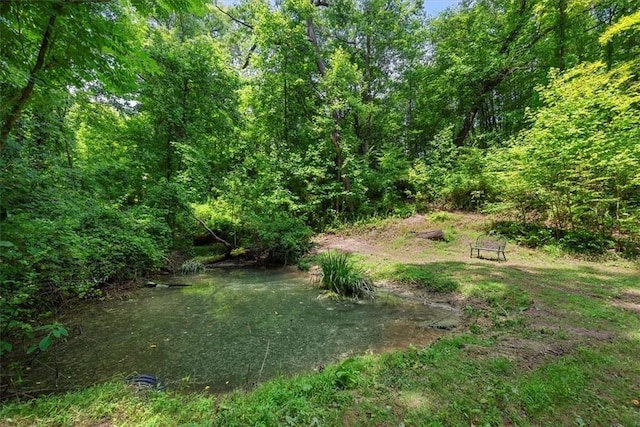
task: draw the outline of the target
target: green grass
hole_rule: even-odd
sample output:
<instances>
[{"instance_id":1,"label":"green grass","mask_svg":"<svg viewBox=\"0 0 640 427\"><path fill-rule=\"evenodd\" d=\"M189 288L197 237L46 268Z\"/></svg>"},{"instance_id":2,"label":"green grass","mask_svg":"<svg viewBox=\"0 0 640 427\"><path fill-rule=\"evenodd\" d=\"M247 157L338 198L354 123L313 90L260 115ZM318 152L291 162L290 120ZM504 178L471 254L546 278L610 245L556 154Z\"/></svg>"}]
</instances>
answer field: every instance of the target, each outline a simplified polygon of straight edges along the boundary
<instances>
[{"instance_id":1,"label":"green grass","mask_svg":"<svg viewBox=\"0 0 640 427\"><path fill-rule=\"evenodd\" d=\"M459 285L456 281L450 278L445 275L436 273L430 265L396 264L393 268L384 272L381 277L403 285L411 285L437 292L451 292L457 290Z\"/></svg>"},{"instance_id":2,"label":"green grass","mask_svg":"<svg viewBox=\"0 0 640 427\"><path fill-rule=\"evenodd\" d=\"M85 390L20 402L5 402L0 409L0 425L121 426L321 426L467 426L471 425L564 426L640 426L640 315L622 304L640 304L639 267L619 261L591 263L564 257L555 259L544 252L511 246L509 262L498 263L487 260L467 260L465 246L455 240L461 256L457 259L401 264L395 258L361 257L358 263L376 266L376 277L395 280L397 284L432 290L434 280L457 285L442 298L455 298L465 317L465 326L444 335L429 346L383 354L354 357L315 373L275 379L248 391L237 391L228 395L182 394L175 392L136 394L122 382L105 383ZM476 231L462 230L459 235Z\"/></svg>"},{"instance_id":3,"label":"green grass","mask_svg":"<svg viewBox=\"0 0 640 427\"><path fill-rule=\"evenodd\" d=\"M329 251L320 255L319 262L322 272L320 280L321 287L342 296L357 298L366 297L373 297L374 290L372 280L365 273L363 269L355 264L348 254L341 252L333 251Z\"/></svg>"},{"instance_id":4,"label":"green grass","mask_svg":"<svg viewBox=\"0 0 640 427\"><path fill-rule=\"evenodd\" d=\"M190 259L182 263L180 270L181 275L187 275L200 273L205 271L205 268L202 262L194 259Z\"/></svg>"},{"instance_id":5,"label":"green grass","mask_svg":"<svg viewBox=\"0 0 640 427\"><path fill-rule=\"evenodd\" d=\"M273 380L248 393L238 392L223 396L185 395L170 393L137 394L121 383L109 383L70 394L5 405L0 411L4 425L97 425L107 419L115 425L141 425L156 426L189 425L215 426L346 425L502 425L508 423L519 425L574 425L581 420L587 425L637 425L640 414L632 402L638 392L637 375L640 365L634 356L640 352L640 341L618 340L598 348L583 348L568 356L551 361L533 370L520 370L515 361L503 356L477 358L477 349L491 349L497 342L470 335L442 339L429 347L382 355L353 358L315 374Z\"/></svg>"},{"instance_id":6,"label":"green grass","mask_svg":"<svg viewBox=\"0 0 640 427\"><path fill-rule=\"evenodd\" d=\"M455 218L454 214L444 211L440 211L432 213L431 213L428 217L430 221L435 222L444 222L449 221Z\"/></svg>"}]
</instances>

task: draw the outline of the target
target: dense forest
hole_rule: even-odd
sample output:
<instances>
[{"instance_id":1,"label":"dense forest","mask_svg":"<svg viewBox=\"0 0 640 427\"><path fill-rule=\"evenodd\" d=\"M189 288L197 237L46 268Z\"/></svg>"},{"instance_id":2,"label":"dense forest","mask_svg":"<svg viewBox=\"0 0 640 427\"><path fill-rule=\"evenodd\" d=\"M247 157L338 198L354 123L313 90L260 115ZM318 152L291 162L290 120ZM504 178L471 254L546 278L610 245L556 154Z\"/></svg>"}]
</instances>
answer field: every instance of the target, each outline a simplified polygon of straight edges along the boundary
<instances>
[{"instance_id":1,"label":"dense forest","mask_svg":"<svg viewBox=\"0 0 640 427\"><path fill-rule=\"evenodd\" d=\"M640 240L640 2L636 0L467 0L435 17L427 16L418 0L242 0L231 6L204 0L9 0L0 2L0 328L0 354L12 350L11 341L40 329L55 337L62 332L46 318L68 299L95 295L106 284L136 280L166 264L175 253L190 254L196 236L207 236L225 252L277 263L294 263L309 249L312 232L334 225L373 216L400 215L434 208L490 211L501 215L501 231L525 245L556 244L570 251L637 256Z\"/></svg>"}]
</instances>

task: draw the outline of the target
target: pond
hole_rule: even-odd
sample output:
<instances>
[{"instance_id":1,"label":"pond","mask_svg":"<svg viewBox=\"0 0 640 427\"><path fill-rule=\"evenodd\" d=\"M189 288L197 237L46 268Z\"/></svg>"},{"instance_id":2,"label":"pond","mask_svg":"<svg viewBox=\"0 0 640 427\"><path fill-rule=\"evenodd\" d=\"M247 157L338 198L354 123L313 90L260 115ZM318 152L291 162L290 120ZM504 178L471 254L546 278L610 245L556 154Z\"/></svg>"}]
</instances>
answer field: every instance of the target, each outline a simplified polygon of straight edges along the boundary
<instances>
[{"instance_id":1,"label":"pond","mask_svg":"<svg viewBox=\"0 0 640 427\"><path fill-rule=\"evenodd\" d=\"M237 388L246 388L275 376L315 370L352 355L403 348L410 344L418 346L429 344L444 332L442 328L456 325L460 312L450 307L383 293L373 302L357 302L325 298L320 290L310 285L309 275L293 269L227 268L192 276L163 277L165 283L185 283L188 287L138 289L127 301L114 300L85 306L80 311L62 320L71 333L66 342L58 342L48 351L33 361L23 376L26 389L68 389L81 387L134 374L152 374L162 379L168 388L192 391L224 392Z\"/></svg>"}]
</instances>

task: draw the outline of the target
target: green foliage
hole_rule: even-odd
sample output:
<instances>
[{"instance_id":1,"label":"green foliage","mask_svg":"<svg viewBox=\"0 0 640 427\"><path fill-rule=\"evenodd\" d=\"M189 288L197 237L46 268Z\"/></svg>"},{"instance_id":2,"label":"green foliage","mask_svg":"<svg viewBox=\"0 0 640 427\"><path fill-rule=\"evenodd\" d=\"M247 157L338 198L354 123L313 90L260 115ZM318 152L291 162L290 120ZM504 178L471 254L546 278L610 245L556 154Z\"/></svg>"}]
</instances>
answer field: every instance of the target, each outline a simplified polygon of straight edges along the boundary
<instances>
[{"instance_id":1,"label":"green foliage","mask_svg":"<svg viewBox=\"0 0 640 427\"><path fill-rule=\"evenodd\" d=\"M587 255L600 255L611 249L617 249L622 255L633 258L638 254L638 242L627 238L613 237L578 229L570 231L549 227L535 223L525 223L517 221L498 221L491 224L491 229L518 243L532 248L545 247L556 248L552 251L559 250L568 253Z\"/></svg>"},{"instance_id":2,"label":"green foliage","mask_svg":"<svg viewBox=\"0 0 640 427\"><path fill-rule=\"evenodd\" d=\"M231 201L219 200L209 204L195 205L195 215L207 223L210 229L236 246L244 248L243 252L251 253L255 257L263 261L284 264L296 264L310 248L311 229L302 220L286 210L278 211L274 210L275 205L270 205L271 201L287 206L288 198L278 200L277 197L283 197L284 193L276 191L279 195L260 194L257 199L245 200ZM255 188L247 188L240 191L255 191Z\"/></svg>"},{"instance_id":3,"label":"green foliage","mask_svg":"<svg viewBox=\"0 0 640 427\"><path fill-rule=\"evenodd\" d=\"M208 227L218 235L228 241L232 241L240 229L241 217L240 219L238 209L228 202L220 199L209 203L197 204L192 205L194 215L206 223ZM200 227L200 224L194 224L194 227ZM192 228L194 235L196 232L196 228Z\"/></svg>"},{"instance_id":4,"label":"green foliage","mask_svg":"<svg viewBox=\"0 0 640 427\"><path fill-rule=\"evenodd\" d=\"M441 195L448 206L455 209L461 209L471 211L475 211L479 210L487 203L495 200L497 189L491 175L486 169L486 162L484 153L480 150L471 148L460 152L457 163L452 173L448 174L444 183L444 187L441 191Z\"/></svg>"},{"instance_id":5,"label":"green foliage","mask_svg":"<svg viewBox=\"0 0 640 427\"><path fill-rule=\"evenodd\" d=\"M444 211L439 211L433 213L429 215L429 220L433 222L444 222L449 221L453 219L453 215L451 213Z\"/></svg>"},{"instance_id":6,"label":"green foliage","mask_svg":"<svg viewBox=\"0 0 640 427\"><path fill-rule=\"evenodd\" d=\"M509 239L518 243L532 248L541 247L555 242L562 231L534 223L526 223L518 221L499 221L492 224L491 229L497 233L503 235Z\"/></svg>"},{"instance_id":7,"label":"green foliage","mask_svg":"<svg viewBox=\"0 0 640 427\"><path fill-rule=\"evenodd\" d=\"M399 283L408 285L415 286L437 292L454 292L459 288L459 284L454 280L444 276L435 272L427 265L424 266L418 265L396 264L390 273L385 274L389 279Z\"/></svg>"},{"instance_id":8,"label":"green foliage","mask_svg":"<svg viewBox=\"0 0 640 427\"><path fill-rule=\"evenodd\" d=\"M367 184L367 188L366 197L372 202L366 205L370 209L369 213L361 209L363 214L370 213L377 213L387 214L394 211L405 202L406 196L410 194L409 172L411 164L405 153L403 153L399 147L389 146L384 149L377 159L377 167L364 172L364 179Z\"/></svg>"},{"instance_id":9,"label":"green foliage","mask_svg":"<svg viewBox=\"0 0 640 427\"><path fill-rule=\"evenodd\" d=\"M601 253L614 247L631 256L640 252L640 137L637 0L606 2L473 0L426 22L419 2L370 0L338 1L321 8L308 1L242 2L228 15L200 0L62 1L5 1L0 3L0 228L0 327L4 334L0 352L12 351L12 338L36 332L51 311L69 299L96 295L103 284L133 280L158 267L171 247L184 247L203 227L191 217L192 210L217 234L231 243L235 251L278 263L296 263L310 247L311 226L320 227L377 215L406 214L415 208L403 205L412 200L421 210L435 204L455 209L479 210L500 199L504 212L516 214L521 224L508 224L506 234L523 244L580 253ZM442 291L455 289L457 283L411 265L397 270L398 279ZM351 294L369 294L372 284L344 258L336 286ZM51 344L61 329L44 329L43 348ZM456 231L449 227L444 237L452 242Z\"/></svg>"},{"instance_id":10,"label":"green foliage","mask_svg":"<svg viewBox=\"0 0 640 427\"><path fill-rule=\"evenodd\" d=\"M408 173L408 180L410 187L407 193L418 202L427 203L439 202L443 199L447 182L453 174L459 157L459 150L453 143L451 138L452 128L448 127L440 132L428 143L424 149L426 154L424 159L416 159Z\"/></svg>"},{"instance_id":11,"label":"green foliage","mask_svg":"<svg viewBox=\"0 0 640 427\"><path fill-rule=\"evenodd\" d=\"M342 390L345 389L354 389L361 381L361 376L360 372L363 367L362 361L355 358L349 358L342 362L337 368L334 375L335 375L334 381L335 387Z\"/></svg>"},{"instance_id":12,"label":"green foliage","mask_svg":"<svg viewBox=\"0 0 640 427\"><path fill-rule=\"evenodd\" d=\"M495 200L497 192L491 173L488 171L484 152L476 148L455 146L451 138L452 127L448 127L437 134L424 148L427 154L424 160L415 160L407 175L408 187L406 193L418 202L425 203L438 203L452 209L475 210L481 209L485 204Z\"/></svg>"},{"instance_id":13,"label":"green foliage","mask_svg":"<svg viewBox=\"0 0 640 427\"><path fill-rule=\"evenodd\" d=\"M566 233L558 240L559 245L568 252L580 254L602 254L614 247L614 241L610 238L605 238L599 234L595 234L586 230L574 230Z\"/></svg>"},{"instance_id":14,"label":"green foliage","mask_svg":"<svg viewBox=\"0 0 640 427\"><path fill-rule=\"evenodd\" d=\"M346 253L335 251L329 251L324 253L320 257L319 262L322 272L320 280L320 284L322 288L332 291L339 295L357 298L365 297L372 298L374 293L373 284L371 280L365 273L363 269L355 265L352 259Z\"/></svg>"},{"instance_id":15,"label":"green foliage","mask_svg":"<svg viewBox=\"0 0 640 427\"><path fill-rule=\"evenodd\" d=\"M168 231L160 218L154 216L151 208L141 212L119 210L76 195L75 199L39 199L29 212L21 212L17 209L2 222L3 236L12 242L13 246L0 252L0 261L3 266L0 276L0 284L3 296L0 300L0 310L3 314L0 323L7 336L22 335L40 321L40 314L57 308L69 298L84 297L94 295L102 284L135 279L159 266L168 247Z\"/></svg>"},{"instance_id":16,"label":"green foliage","mask_svg":"<svg viewBox=\"0 0 640 427\"><path fill-rule=\"evenodd\" d=\"M197 260L191 259L183 262L180 268L180 273L183 275L187 275L200 273L205 271L205 268L203 264Z\"/></svg>"},{"instance_id":17,"label":"green foliage","mask_svg":"<svg viewBox=\"0 0 640 427\"><path fill-rule=\"evenodd\" d=\"M502 184L505 188L506 199L525 204L518 209L543 209L546 217L556 228L576 233L581 229L604 236L612 235L613 230L638 237L637 216L639 204L640 184L637 178L637 171L640 166L640 152L637 141L640 136L640 117L638 113L639 87L630 64L608 70L602 62L579 66L563 74L552 74L552 84L540 89L545 106L531 115L533 126L515 138L502 164L508 171L502 174ZM585 246L570 238L567 246Z\"/></svg>"},{"instance_id":18,"label":"green foliage","mask_svg":"<svg viewBox=\"0 0 640 427\"><path fill-rule=\"evenodd\" d=\"M62 339L62 337L68 337L68 330L61 324L55 321L55 323L43 325L34 328L34 332L43 331L48 333L41 339L37 345L35 344L31 346L27 349L27 354L34 352L37 348L41 351L45 351L53 344L54 340Z\"/></svg>"},{"instance_id":19,"label":"green foliage","mask_svg":"<svg viewBox=\"0 0 640 427\"><path fill-rule=\"evenodd\" d=\"M259 257L264 257L271 262L290 264L294 264L311 248L311 230L301 219L296 218L285 212L279 213L274 212L269 216L255 214L248 216L244 231L249 234L250 238L249 248Z\"/></svg>"},{"instance_id":20,"label":"green foliage","mask_svg":"<svg viewBox=\"0 0 640 427\"><path fill-rule=\"evenodd\" d=\"M600 44L604 44L608 43L616 36L627 31L634 30L636 32L640 32L640 11L636 11L636 12L622 17L615 23L608 28L604 33L600 35L599 40Z\"/></svg>"}]
</instances>

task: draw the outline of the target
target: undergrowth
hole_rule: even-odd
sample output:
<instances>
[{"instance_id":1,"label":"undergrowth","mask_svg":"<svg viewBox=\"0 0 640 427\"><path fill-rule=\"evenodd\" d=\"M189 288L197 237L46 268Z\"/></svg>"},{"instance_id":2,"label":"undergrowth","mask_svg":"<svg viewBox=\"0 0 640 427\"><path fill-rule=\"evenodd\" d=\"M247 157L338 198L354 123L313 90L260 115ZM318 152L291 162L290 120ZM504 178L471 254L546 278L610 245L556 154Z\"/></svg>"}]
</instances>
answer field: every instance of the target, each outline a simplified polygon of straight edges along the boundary
<instances>
[{"instance_id":1,"label":"undergrowth","mask_svg":"<svg viewBox=\"0 0 640 427\"><path fill-rule=\"evenodd\" d=\"M532 248L544 248L548 252L552 253L561 251L566 253L587 256L601 256L610 250L614 250L624 257L632 259L640 256L640 242L632 240L629 236L616 238L610 235L605 235L581 229L565 230L546 226L534 223L525 223L513 221L497 221L492 224L491 229L520 244Z\"/></svg>"}]
</instances>

